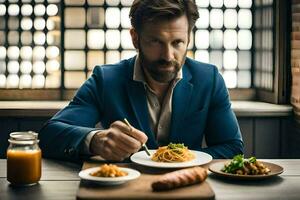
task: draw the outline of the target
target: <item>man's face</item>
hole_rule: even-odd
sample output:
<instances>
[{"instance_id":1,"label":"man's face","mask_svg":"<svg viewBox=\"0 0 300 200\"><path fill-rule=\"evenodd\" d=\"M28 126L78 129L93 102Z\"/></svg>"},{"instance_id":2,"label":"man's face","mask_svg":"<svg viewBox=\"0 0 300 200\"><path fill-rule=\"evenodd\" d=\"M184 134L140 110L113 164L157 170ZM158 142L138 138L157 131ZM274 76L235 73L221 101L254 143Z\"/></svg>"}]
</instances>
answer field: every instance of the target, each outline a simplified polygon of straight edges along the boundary
<instances>
[{"instance_id":1,"label":"man's face","mask_svg":"<svg viewBox=\"0 0 300 200\"><path fill-rule=\"evenodd\" d=\"M143 26L141 33L137 37L136 41L133 41L138 49L142 66L154 80L163 83L167 83L173 80L178 72L182 67L186 57L188 42L189 33L188 32L188 21L185 15L171 20L164 20L153 23L149 23Z\"/></svg>"}]
</instances>

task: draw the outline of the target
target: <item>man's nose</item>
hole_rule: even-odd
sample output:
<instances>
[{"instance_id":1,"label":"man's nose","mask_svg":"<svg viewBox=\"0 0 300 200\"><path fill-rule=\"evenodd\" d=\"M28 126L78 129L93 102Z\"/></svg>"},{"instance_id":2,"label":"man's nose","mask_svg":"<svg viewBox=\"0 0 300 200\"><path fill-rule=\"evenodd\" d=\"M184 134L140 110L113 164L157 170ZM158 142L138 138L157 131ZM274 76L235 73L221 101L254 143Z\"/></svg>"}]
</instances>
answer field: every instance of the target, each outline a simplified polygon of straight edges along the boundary
<instances>
[{"instance_id":1,"label":"man's nose","mask_svg":"<svg viewBox=\"0 0 300 200\"><path fill-rule=\"evenodd\" d=\"M162 51L161 55L162 59L166 60L167 61L172 61L174 58L174 51L171 45L165 45Z\"/></svg>"}]
</instances>

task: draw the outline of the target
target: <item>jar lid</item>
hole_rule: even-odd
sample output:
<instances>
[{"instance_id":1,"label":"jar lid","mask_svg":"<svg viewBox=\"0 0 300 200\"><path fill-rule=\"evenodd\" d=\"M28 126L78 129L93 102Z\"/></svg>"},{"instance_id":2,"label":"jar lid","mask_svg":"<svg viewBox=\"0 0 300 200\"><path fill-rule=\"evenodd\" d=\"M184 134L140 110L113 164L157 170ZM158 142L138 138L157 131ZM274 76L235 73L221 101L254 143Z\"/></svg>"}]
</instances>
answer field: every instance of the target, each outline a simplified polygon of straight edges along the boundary
<instances>
[{"instance_id":1,"label":"jar lid","mask_svg":"<svg viewBox=\"0 0 300 200\"><path fill-rule=\"evenodd\" d=\"M10 133L10 137L8 141L11 143L20 144L32 144L37 143L39 142L38 137L38 133L31 131L27 131L25 132L14 132Z\"/></svg>"}]
</instances>

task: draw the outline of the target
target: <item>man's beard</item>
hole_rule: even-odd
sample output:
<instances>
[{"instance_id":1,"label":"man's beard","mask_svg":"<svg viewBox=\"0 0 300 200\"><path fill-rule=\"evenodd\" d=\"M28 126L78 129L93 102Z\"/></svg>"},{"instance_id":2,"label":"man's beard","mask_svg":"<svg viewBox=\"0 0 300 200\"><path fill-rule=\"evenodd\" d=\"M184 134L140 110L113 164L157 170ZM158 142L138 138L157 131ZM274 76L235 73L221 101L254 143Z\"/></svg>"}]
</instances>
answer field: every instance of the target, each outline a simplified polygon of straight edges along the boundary
<instances>
[{"instance_id":1,"label":"man's beard","mask_svg":"<svg viewBox=\"0 0 300 200\"><path fill-rule=\"evenodd\" d=\"M141 48L139 48L139 57L141 62L140 62L142 66L150 75L155 81L162 83L168 83L174 79L176 78L177 74L180 70L182 65L185 60L186 56L186 52L184 56L182 63L180 63L175 60L167 61L163 59L156 60L154 61L149 61L145 56ZM166 69L170 68L171 66L171 69L167 70Z\"/></svg>"}]
</instances>

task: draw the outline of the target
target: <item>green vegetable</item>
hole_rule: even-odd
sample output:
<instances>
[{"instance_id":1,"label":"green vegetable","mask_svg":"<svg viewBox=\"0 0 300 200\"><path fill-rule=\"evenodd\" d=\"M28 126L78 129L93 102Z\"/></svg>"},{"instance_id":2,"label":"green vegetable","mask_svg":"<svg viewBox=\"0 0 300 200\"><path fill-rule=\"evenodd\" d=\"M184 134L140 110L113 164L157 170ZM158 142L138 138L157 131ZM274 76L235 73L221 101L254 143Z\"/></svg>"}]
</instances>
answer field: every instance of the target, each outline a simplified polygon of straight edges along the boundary
<instances>
[{"instance_id":1,"label":"green vegetable","mask_svg":"<svg viewBox=\"0 0 300 200\"><path fill-rule=\"evenodd\" d=\"M240 154L235 156L234 157L229 164L225 165L223 169L220 170L226 173L231 173L235 174L237 170L242 169L244 168L244 164L248 162L250 163L254 163L256 162L256 158L254 157L250 157L249 159L245 159L244 156L245 155Z\"/></svg>"},{"instance_id":2,"label":"green vegetable","mask_svg":"<svg viewBox=\"0 0 300 200\"><path fill-rule=\"evenodd\" d=\"M175 149L182 148L186 148L184 144L182 143L176 143L178 144L174 143L170 143L168 146L169 149Z\"/></svg>"}]
</instances>

